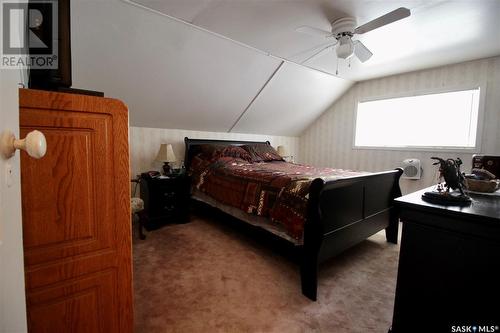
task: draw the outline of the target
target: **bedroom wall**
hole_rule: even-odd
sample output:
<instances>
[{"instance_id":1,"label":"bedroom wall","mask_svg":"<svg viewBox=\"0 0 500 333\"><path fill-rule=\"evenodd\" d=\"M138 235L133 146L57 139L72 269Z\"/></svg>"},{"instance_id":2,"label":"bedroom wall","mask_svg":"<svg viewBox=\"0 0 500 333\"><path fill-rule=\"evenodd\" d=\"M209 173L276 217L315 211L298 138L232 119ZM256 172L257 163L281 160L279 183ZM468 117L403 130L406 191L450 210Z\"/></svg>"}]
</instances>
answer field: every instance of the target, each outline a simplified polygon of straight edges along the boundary
<instances>
[{"instance_id":1,"label":"bedroom wall","mask_svg":"<svg viewBox=\"0 0 500 333\"><path fill-rule=\"evenodd\" d=\"M294 156L296 160L299 153L299 137L276 136L249 134L215 132L197 131L173 129L163 129L139 127L130 127L130 143L131 173L132 177L142 172L150 170L160 170L163 164L154 161L161 143L172 143L175 155L179 162L184 159L184 137L205 139L238 140L263 141L269 140L272 146L284 145L290 155Z\"/></svg>"},{"instance_id":2,"label":"bedroom wall","mask_svg":"<svg viewBox=\"0 0 500 333\"><path fill-rule=\"evenodd\" d=\"M410 151L353 149L353 139L355 110L358 101L378 97L392 97L398 94L411 94L422 90L439 89L461 85L486 83L484 123L480 153L500 155L500 56L403 74L357 83L300 135L300 152L299 161L309 164L371 171L380 171L398 167L405 158L418 158L422 161L424 173L422 180L401 180L401 186L404 193L408 193L432 185L436 178L436 167L432 165L430 157L435 155L446 158L453 157L459 157L464 161L463 170L470 170L472 154L466 153L457 153ZM440 124L429 124L429 130L433 131L440 130Z\"/></svg>"},{"instance_id":3,"label":"bedroom wall","mask_svg":"<svg viewBox=\"0 0 500 333\"><path fill-rule=\"evenodd\" d=\"M21 199L20 164L20 154L16 153L13 158L6 160L0 155L0 291L0 333L16 333L27 332L24 269ZM23 81L19 71L12 69L0 69L0 133L6 130L12 131L19 139L19 110L18 83ZM13 170L10 179L6 175L9 167ZM22 77L25 74L23 70Z\"/></svg>"}]
</instances>

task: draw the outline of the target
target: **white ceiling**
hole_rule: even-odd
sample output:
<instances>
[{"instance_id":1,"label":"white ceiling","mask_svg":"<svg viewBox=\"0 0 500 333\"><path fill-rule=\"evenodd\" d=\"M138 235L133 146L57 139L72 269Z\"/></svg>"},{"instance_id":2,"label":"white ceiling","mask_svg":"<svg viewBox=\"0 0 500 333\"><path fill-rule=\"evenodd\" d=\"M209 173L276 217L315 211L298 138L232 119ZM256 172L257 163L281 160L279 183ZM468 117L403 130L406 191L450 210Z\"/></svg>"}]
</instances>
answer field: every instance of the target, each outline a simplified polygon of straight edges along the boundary
<instances>
[{"instance_id":1,"label":"white ceiling","mask_svg":"<svg viewBox=\"0 0 500 333\"><path fill-rule=\"evenodd\" d=\"M251 106L234 128L234 132L248 133L257 128L264 133L272 133L276 135L288 135L288 133L300 133L303 129L305 124L311 123L351 86L351 82L339 79L333 76L312 70L305 70L301 66L285 62L280 71Z\"/></svg>"},{"instance_id":2,"label":"white ceiling","mask_svg":"<svg viewBox=\"0 0 500 333\"><path fill-rule=\"evenodd\" d=\"M149 8L142 8L122 0L74 0L72 4L72 37L73 87L104 91L106 95L123 99L130 107L130 125L135 126L297 136L352 85L353 81L500 54L500 31L496 24L500 19L500 1L393 1L247 0L137 0ZM332 53L307 64L313 69L298 64L323 44L324 40L295 32L296 27L306 24L327 30L331 20L347 15L354 15L361 24L400 6L405 6L413 10L410 18L367 34L361 39L375 54L366 64L352 60L351 69L340 63L338 77L334 76L336 60Z\"/></svg>"},{"instance_id":3,"label":"white ceiling","mask_svg":"<svg viewBox=\"0 0 500 333\"><path fill-rule=\"evenodd\" d=\"M491 56L500 54L500 0L471 0L451 1L433 0L385 1L363 0L278 0L271 1L253 0L131 0L148 7L286 59L300 62L306 59L324 42L324 38L305 35L294 30L300 26L307 25L330 31L330 22L342 17L350 16L355 17L360 25L399 7L409 8L412 13L410 17L357 37L375 54L365 65L353 59L349 69L343 61L339 65L339 77L356 81ZM337 61L333 51L307 65L334 74Z\"/></svg>"},{"instance_id":4,"label":"white ceiling","mask_svg":"<svg viewBox=\"0 0 500 333\"><path fill-rule=\"evenodd\" d=\"M286 63L280 67L283 61L259 51L118 0L95 1L89 0L72 1L72 38L73 86L77 88L104 91L106 95L122 99L130 108L130 122L131 126L185 129L221 132L235 132L294 136L298 135L340 95L351 86L352 82L301 66ZM274 126L269 126L269 119L281 118Z\"/></svg>"},{"instance_id":5,"label":"white ceiling","mask_svg":"<svg viewBox=\"0 0 500 333\"><path fill-rule=\"evenodd\" d=\"M77 18L73 16L72 42L74 86L104 91L106 95L123 99L130 107L130 123L135 126L190 129L212 131L226 131L231 127L257 91L281 62L274 59L195 29L116 1L105 1L97 4L88 2L84 5L78 1L73 3L73 10L78 12Z\"/></svg>"}]
</instances>

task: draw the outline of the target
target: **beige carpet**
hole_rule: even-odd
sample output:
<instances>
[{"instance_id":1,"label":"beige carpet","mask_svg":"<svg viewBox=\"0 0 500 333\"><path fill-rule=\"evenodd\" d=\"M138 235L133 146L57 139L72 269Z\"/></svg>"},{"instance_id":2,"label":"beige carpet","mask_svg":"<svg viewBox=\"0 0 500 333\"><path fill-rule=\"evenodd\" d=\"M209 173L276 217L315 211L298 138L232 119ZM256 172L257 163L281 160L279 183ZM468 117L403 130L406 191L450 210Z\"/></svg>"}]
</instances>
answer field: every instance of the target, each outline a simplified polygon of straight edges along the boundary
<instances>
[{"instance_id":1,"label":"beige carpet","mask_svg":"<svg viewBox=\"0 0 500 333\"><path fill-rule=\"evenodd\" d=\"M234 222L215 213L211 219L205 216L193 217L189 224L170 225L148 234L146 241L134 240L135 332L373 332L387 332L392 318L399 246L387 243L383 231L322 265L319 274L319 293L317 302L312 302L301 294L298 266L284 253L275 250L265 235L232 226Z\"/></svg>"}]
</instances>

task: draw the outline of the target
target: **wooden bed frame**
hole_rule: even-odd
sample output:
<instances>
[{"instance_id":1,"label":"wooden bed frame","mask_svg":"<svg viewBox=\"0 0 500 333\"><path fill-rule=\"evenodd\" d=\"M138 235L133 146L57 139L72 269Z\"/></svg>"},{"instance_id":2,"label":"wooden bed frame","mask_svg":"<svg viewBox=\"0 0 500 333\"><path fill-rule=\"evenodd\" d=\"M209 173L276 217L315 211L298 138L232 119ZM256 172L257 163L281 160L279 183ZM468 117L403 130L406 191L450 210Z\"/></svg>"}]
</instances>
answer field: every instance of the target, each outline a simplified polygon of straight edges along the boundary
<instances>
[{"instance_id":1,"label":"wooden bed frame","mask_svg":"<svg viewBox=\"0 0 500 333\"><path fill-rule=\"evenodd\" d=\"M307 219L305 224L303 244L300 249L301 257L300 266L302 293L313 301L317 300L317 276L319 264L351 247L385 228L387 242L397 244L398 230L398 218L393 205L393 200L401 195L399 180L403 170L399 168L394 170L335 180L326 182L318 178L314 180L310 186ZM271 144L267 141L262 142L198 139L190 139L185 137L185 166L189 170L190 161L199 151L196 146L203 144L232 145L242 145L256 143L262 143Z\"/></svg>"}]
</instances>

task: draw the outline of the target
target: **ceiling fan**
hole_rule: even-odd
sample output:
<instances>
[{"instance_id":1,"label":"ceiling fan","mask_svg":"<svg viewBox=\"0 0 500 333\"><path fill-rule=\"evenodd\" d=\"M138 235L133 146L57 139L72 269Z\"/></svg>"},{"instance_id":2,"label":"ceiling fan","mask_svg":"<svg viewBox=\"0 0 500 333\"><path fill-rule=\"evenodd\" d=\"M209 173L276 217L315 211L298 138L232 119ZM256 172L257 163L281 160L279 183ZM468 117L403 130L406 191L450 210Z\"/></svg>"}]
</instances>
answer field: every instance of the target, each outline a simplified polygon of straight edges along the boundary
<instances>
[{"instance_id":1,"label":"ceiling fan","mask_svg":"<svg viewBox=\"0 0 500 333\"><path fill-rule=\"evenodd\" d=\"M338 44L336 51L338 58L349 59L354 55L362 62L366 62L373 54L360 40L351 40L354 35L362 34L373 30L410 16L411 13L409 9L401 7L377 18L356 28L356 19L351 17L341 18L333 22L331 31L324 30L308 26L301 26L295 30L299 32L322 37L335 39L331 43L309 57L301 63L305 63L324 54Z\"/></svg>"}]
</instances>

